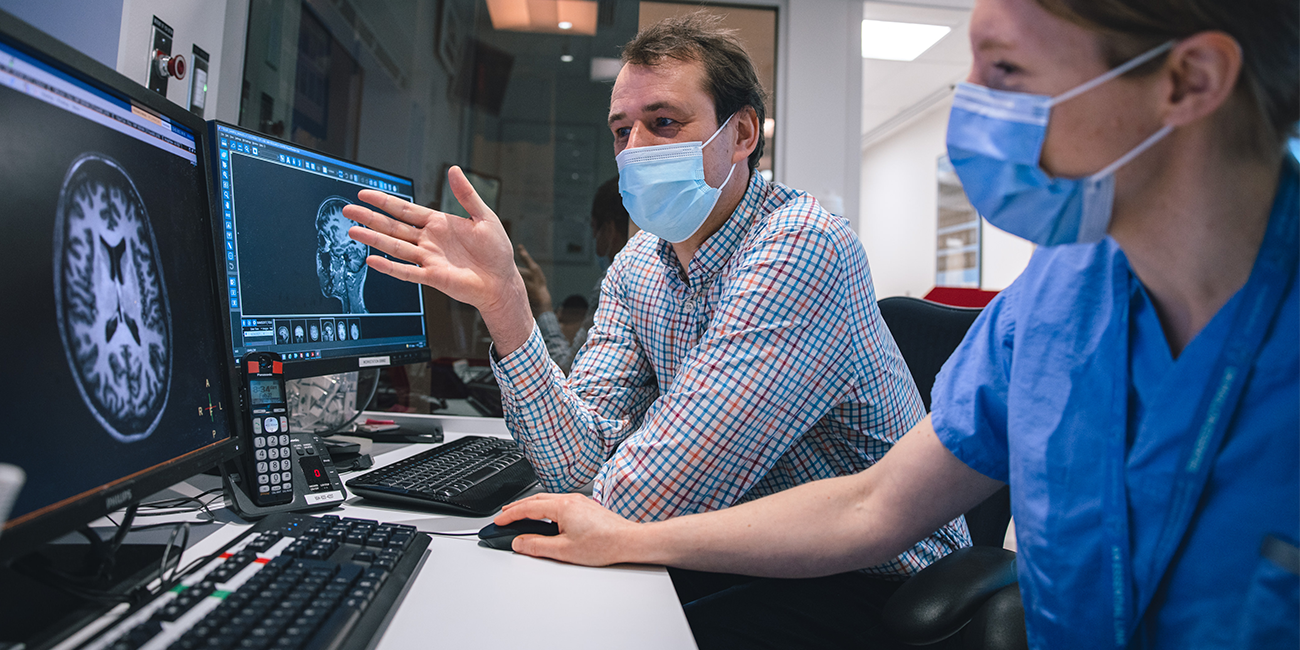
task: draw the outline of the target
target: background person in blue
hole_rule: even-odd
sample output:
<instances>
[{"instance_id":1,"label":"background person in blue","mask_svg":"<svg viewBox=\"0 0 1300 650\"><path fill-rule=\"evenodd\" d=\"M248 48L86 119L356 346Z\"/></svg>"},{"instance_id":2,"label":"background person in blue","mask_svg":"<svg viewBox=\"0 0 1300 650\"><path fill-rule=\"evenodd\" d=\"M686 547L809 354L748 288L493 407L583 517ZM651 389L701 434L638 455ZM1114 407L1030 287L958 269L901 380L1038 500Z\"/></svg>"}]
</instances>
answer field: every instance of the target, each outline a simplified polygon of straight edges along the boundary
<instances>
[{"instance_id":1,"label":"background person in blue","mask_svg":"<svg viewBox=\"0 0 1300 650\"><path fill-rule=\"evenodd\" d=\"M587 564L638 562L777 577L826 575L880 562L1010 483L1019 545L1019 574L1030 644L1040 648L1296 647L1300 581L1294 573L1300 522L1300 297L1297 287L1297 162L1283 148L1297 121L1297 4L1291 0L977 0L971 20L973 71L956 93L947 139L953 163L976 207L995 224L1042 244L1022 276L990 304L937 379L932 410L879 464L853 476L818 481L726 510L650 524L630 524L577 495L541 495L509 506L496 523L523 518L555 519L563 532L556 537L520 536L515 551ZM780 607L753 600L746 645L763 645L802 625L813 640L818 626L832 621L781 619ZM746 599L742 590L717 596Z\"/></svg>"}]
</instances>

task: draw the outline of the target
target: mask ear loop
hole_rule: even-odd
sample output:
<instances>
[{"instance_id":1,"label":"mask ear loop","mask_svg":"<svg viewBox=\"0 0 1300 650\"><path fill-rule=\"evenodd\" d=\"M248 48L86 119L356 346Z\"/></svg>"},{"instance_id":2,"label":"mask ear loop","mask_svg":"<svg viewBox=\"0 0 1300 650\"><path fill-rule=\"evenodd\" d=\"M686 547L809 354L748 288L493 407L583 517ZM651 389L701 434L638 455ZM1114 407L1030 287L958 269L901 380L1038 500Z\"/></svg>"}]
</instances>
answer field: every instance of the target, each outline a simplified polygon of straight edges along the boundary
<instances>
[{"instance_id":1,"label":"mask ear loop","mask_svg":"<svg viewBox=\"0 0 1300 650\"><path fill-rule=\"evenodd\" d=\"M729 116L713 135L701 145L701 151L719 135L726 127L735 114L734 112L731 116ZM727 177L724 181L724 183L717 188L719 190L724 189L734 173L736 164L734 162L730 169Z\"/></svg>"},{"instance_id":2,"label":"mask ear loop","mask_svg":"<svg viewBox=\"0 0 1300 650\"><path fill-rule=\"evenodd\" d=\"M715 132L708 140L701 144L701 149L702 149L712 142L726 127L735 114L730 115L724 122Z\"/></svg>"},{"instance_id":3,"label":"mask ear loop","mask_svg":"<svg viewBox=\"0 0 1300 650\"><path fill-rule=\"evenodd\" d=\"M1174 125L1166 125L1120 158L1090 177L1090 179L1094 179L1104 177L1112 174L1119 169L1165 137L1174 129Z\"/></svg>"},{"instance_id":4,"label":"mask ear loop","mask_svg":"<svg viewBox=\"0 0 1300 650\"><path fill-rule=\"evenodd\" d=\"M1064 102L1118 77L1170 50L1175 44L1175 40L1170 40L1085 83L1052 98L1047 102L1049 107Z\"/></svg>"}]
</instances>

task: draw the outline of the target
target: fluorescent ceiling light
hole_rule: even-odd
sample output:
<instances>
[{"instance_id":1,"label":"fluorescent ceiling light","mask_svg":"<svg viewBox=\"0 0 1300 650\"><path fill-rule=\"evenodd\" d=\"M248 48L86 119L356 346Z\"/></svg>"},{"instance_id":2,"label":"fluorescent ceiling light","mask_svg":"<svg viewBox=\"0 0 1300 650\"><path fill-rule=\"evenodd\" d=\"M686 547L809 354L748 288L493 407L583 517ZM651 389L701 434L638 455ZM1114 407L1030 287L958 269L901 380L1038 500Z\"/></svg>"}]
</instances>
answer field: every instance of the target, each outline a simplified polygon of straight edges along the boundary
<instances>
[{"instance_id":1,"label":"fluorescent ceiling light","mask_svg":"<svg viewBox=\"0 0 1300 650\"><path fill-rule=\"evenodd\" d=\"M487 0L489 16L495 30L592 35L596 34L598 7L596 0Z\"/></svg>"},{"instance_id":2,"label":"fluorescent ceiling light","mask_svg":"<svg viewBox=\"0 0 1300 650\"><path fill-rule=\"evenodd\" d=\"M951 28L946 26L871 20L863 20L861 33L862 37L862 56L866 58L903 61L912 61L922 54L950 32Z\"/></svg>"}]
</instances>

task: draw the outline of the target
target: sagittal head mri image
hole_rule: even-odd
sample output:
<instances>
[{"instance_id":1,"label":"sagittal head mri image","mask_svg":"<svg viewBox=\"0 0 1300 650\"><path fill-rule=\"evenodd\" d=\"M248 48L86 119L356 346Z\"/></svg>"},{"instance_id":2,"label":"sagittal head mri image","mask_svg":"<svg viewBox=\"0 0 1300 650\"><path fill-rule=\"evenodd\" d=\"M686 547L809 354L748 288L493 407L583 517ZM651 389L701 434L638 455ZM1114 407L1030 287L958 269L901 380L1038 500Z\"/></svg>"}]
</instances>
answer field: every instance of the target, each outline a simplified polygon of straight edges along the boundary
<instances>
[{"instance_id":1,"label":"sagittal head mri image","mask_svg":"<svg viewBox=\"0 0 1300 650\"><path fill-rule=\"evenodd\" d=\"M322 294L340 301L343 313L367 313L364 298L364 290L368 267L364 261L369 254L369 247L353 240L348 236L348 229L356 223L343 216L342 208L350 203L341 197L331 196L323 201L318 209L316 218L317 246L316 266Z\"/></svg>"},{"instance_id":2,"label":"sagittal head mri image","mask_svg":"<svg viewBox=\"0 0 1300 650\"><path fill-rule=\"evenodd\" d=\"M131 178L114 160L97 153L86 153L74 160L63 181L57 206L54 243L54 282L58 325L68 362L82 398L94 416L114 438L122 442L138 441L152 434L164 412L171 387L172 357L172 328L170 308L155 239L144 203Z\"/></svg>"}]
</instances>

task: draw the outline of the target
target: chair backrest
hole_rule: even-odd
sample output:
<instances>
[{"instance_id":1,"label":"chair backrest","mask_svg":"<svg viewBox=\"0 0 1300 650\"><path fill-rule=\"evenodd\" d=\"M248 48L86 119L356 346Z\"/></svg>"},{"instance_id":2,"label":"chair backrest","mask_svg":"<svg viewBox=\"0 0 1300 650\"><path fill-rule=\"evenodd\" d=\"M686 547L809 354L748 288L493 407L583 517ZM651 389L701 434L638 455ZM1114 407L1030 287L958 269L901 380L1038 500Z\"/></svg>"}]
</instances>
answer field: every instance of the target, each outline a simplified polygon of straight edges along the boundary
<instances>
[{"instance_id":1,"label":"chair backrest","mask_svg":"<svg viewBox=\"0 0 1300 650\"><path fill-rule=\"evenodd\" d=\"M882 316L901 352L928 411L931 405L931 392L935 378L944 363L957 347L982 309L954 307L911 297L889 297L879 301L878 305ZM965 514L973 543L978 546L1002 546L1010 516L1009 486L1000 490Z\"/></svg>"},{"instance_id":2,"label":"chair backrest","mask_svg":"<svg viewBox=\"0 0 1300 650\"><path fill-rule=\"evenodd\" d=\"M889 297L878 301L881 314L903 356L928 412L931 404L931 391L936 376L943 364L956 348L982 309L954 307L911 297Z\"/></svg>"}]
</instances>

